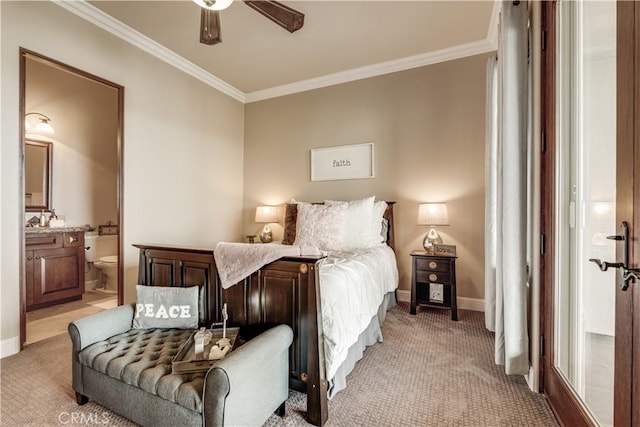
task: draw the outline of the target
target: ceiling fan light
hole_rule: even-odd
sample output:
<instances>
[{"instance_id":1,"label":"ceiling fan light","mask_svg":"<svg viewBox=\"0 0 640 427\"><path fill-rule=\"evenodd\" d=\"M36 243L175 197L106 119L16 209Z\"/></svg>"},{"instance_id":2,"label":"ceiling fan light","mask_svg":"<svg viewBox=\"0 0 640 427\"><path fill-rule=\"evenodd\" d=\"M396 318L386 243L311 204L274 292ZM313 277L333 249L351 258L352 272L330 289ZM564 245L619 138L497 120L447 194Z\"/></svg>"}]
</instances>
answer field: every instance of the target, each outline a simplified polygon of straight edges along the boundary
<instances>
[{"instance_id":1,"label":"ceiling fan light","mask_svg":"<svg viewBox=\"0 0 640 427\"><path fill-rule=\"evenodd\" d=\"M193 0L196 4L203 8L211 10L222 10L228 8L232 4L233 0Z\"/></svg>"}]
</instances>

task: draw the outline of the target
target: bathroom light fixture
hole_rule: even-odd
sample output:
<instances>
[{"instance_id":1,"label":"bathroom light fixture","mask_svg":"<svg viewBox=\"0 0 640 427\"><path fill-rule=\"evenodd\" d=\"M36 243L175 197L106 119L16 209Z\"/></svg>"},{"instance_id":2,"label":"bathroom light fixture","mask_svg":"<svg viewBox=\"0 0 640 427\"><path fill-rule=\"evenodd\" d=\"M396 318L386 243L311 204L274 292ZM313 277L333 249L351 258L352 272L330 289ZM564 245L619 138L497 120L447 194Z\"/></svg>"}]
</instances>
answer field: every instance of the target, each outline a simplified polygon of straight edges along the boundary
<instances>
[{"instance_id":1,"label":"bathroom light fixture","mask_svg":"<svg viewBox=\"0 0 640 427\"><path fill-rule=\"evenodd\" d=\"M193 0L197 5L203 8L211 10L217 10L217 11L225 9L232 4L233 0Z\"/></svg>"},{"instance_id":2,"label":"bathroom light fixture","mask_svg":"<svg viewBox=\"0 0 640 427\"><path fill-rule=\"evenodd\" d=\"M265 223L263 228L259 235L260 240L264 243L268 243L272 241L272 233L268 223L274 223L278 222L279 218L278 211L278 207L274 206L259 206L256 208L255 223Z\"/></svg>"},{"instance_id":3,"label":"bathroom light fixture","mask_svg":"<svg viewBox=\"0 0 640 427\"><path fill-rule=\"evenodd\" d=\"M47 116L41 113L35 112L32 112L25 114L25 130L31 130L31 125L26 119L27 116L32 115L37 115L42 117L38 117L39 122L36 126L34 131L38 132L51 134L55 133L54 129L50 123L51 119Z\"/></svg>"},{"instance_id":4,"label":"bathroom light fixture","mask_svg":"<svg viewBox=\"0 0 640 427\"><path fill-rule=\"evenodd\" d=\"M419 205L418 219L417 223L420 225L429 225L430 227L429 231L425 237L423 243L423 247L427 253L433 253L433 244L442 244L443 240L437 232L434 226L443 225L449 225L448 216L448 212L446 203L427 203Z\"/></svg>"}]
</instances>

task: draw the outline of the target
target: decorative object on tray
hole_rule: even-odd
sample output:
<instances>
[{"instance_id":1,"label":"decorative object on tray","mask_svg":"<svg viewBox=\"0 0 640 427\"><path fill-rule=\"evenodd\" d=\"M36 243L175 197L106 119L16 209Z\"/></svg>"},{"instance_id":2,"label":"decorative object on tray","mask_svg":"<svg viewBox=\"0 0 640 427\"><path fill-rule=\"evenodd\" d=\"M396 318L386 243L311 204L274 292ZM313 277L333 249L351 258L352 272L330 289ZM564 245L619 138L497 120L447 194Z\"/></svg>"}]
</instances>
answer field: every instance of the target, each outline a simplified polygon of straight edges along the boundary
<instances>
[{"instance_id":1,"label":"decorative object on tray","mask_svg":"<svg viewBox=\"0 0 640 427\"><path fill-rule=\"evenodd\" d=\"M224 303L222 311L223 323L222 336L211 349L208 358L211 360L218 360L223 358L231 349L231 344L230 340L226 336L226 325L228 318L227 309L227 305L228 304Z\"/></svg>"},{"instance_id":2,"label":"decorative object on tray","mask_svg":"<svg viewBox=\"0 0 640 427\"><path fill-rule=\"evenodd\" d=\"M430 226L429 231L425 237L423 242L423 246L427 254L434 254L434 245L444 243L441 237L436 231L435 226L442 225L442 226L449 225L448 216L448 212L446 203L425 203L419 205L418 219L417 224Z\"/></svg>"},{"instance_id":3,"label":"decorative object on tray","mask_svg":"<svg viewBox=\"0 0 640 427\"><path fill-rule=\"evenodd\" d=\"M205 346L210 344L212 337L212 333L204 327L201 327L199 331L195 333L194 337L195 353L198 358L203 358L204 346Z\"/></svg>"},{"instance_id":4,"label":"decorative object on tray","mask_svg":"<svg viewBox=\"0 0 640 427\"><path fill-rule=\"evenodd\" d=\"M256 208L255 221L257 223L265 223L263 228L259 235L260 241L264 243L270 243L272 240L272 232L269 226L270 223L277 223L279 220L278 207L274 206L259 206Z\"/></svg>"},{"instance_id":5,"label":"decorative object on tray","mask_svg":"<svg viewBox=\"0 0 640 427\"><path fill-rule=\"evenodd\" d=\"M443 256L447 256L456 257L456 246L454 245L435 244L433 245L434 255Z\"/></svg>"},{"instance_id":6,"label":"decorative object on tray","mask_svg":"<svg viewBox=\"0 0 640 427\"><path fill-rule=\"evenodd\" d=\"M207 371L216 361L224 358L234 347L239 331L238 327L227 328L226 325L228 319L227 304L225 303L222 310L223 323L221 328L207 330L203 328L193 333L187 341L180 348L172 361L172 373L176 374L191 373Z\"/></svg>"}]
</instances>

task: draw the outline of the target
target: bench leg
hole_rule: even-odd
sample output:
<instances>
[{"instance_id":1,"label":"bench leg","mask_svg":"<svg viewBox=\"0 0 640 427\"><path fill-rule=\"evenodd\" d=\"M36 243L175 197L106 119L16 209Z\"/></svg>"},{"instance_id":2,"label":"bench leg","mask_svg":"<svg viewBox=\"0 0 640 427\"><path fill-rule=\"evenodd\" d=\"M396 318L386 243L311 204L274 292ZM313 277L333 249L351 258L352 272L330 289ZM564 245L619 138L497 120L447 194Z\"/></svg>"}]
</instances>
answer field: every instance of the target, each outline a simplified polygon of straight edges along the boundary
<instances>
[{"instance_id":1,"label":"bench leg","mask_svg":"<svg viewBox=\"0 0 640 427\"><path fill-rule=\"evenodd\" d=\"M82 405L86 404L89 400L89 398L88 397L83 395L80 393L76 392L75 394L76 398L76 401L78 405Z\"/></svg>"},{"instance_id":2,"label":"bench leg","mask_svg":"<svg viewBox=\"0 0 640 427\"><path fill-rule=\"evenodd\" d=\"M285 402L283 402L277 409L274 413L281 417L284 417L285 413Z\"/></svg>"}]
</instances>

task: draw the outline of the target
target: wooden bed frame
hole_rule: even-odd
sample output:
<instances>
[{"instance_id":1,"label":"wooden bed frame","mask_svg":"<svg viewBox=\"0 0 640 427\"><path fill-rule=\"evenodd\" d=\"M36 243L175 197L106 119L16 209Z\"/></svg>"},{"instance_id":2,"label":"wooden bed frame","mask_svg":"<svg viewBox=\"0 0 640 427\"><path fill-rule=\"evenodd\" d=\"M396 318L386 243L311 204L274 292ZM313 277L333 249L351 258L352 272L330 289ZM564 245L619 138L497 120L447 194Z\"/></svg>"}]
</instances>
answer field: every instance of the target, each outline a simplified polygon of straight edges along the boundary
<instances>
[{"instance_id":1,"label":"wooden bed frame","mask_svg":"<svg viewBox=\"0 0 640 427\"><path fill-rule=\"evenodd\" d=\"M320 300L319 269L322 257L286 257L269 264L237 284L225 290L221 287L211 249L199 249L160 245L149 245L135 244L140 250L139 283L152 286L184 286L203 285L204 292L202 321L204 325L221 321L222 304L227 302L230 324L242 327L242 337L248 339L277 324L288 324L294 330L294 340L290 350L290 388L307 394L307 422L321 427L328 418L327 386ZM384 217L389 222L387 244L395 249L393 222L393 202L389 202Z\"/></svg>"}]
</instances>

